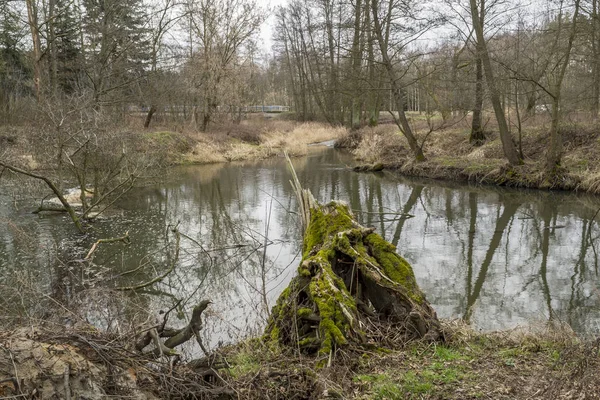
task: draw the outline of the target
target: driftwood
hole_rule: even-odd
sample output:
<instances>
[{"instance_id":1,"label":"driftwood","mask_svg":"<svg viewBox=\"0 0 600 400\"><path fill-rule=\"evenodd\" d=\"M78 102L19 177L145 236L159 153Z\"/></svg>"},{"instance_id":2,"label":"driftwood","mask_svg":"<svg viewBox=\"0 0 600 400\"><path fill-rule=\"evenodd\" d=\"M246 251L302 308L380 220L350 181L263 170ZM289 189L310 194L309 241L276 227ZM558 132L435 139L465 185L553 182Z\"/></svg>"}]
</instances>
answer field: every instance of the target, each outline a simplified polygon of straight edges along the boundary
<instances>
[{"instance_id":1,"label":"driftwood","mask_svg":"<svg viewBox=\"0 0 600 400\"><path fill-rule=\"evenodd\" d=\"M395 331L403 332L406 338L420 338L431 341L443 339L440 324L434 311L417 285L413 271L409 263L396 253L395 247L386 241L371 228L362 227L355 219L348 206L341 202L334 201L326 205L319 204L308 190L302 189L289 159L293 178L291 183L298 198L305 231L303 245L303 258L298 270L298 274L280 296L274 308L266 330L267 337L281 345L301 350L306 353L318 353L327 364L331 364L336 349L351 344L361 346L366 343L369 322L374 320L392 325Z\"/></svg>"},{"instance_id":2,"label":"driftwood","mask_svg":"<svg viewBox=\"0 0 600 400\"><path fill-rule=\"evenodd\" d=\"M154 343L154 348L148 351L143 354L159 357L164 355L169 356L177 354L174 348L195 337L202 350L207 354L207 351L201 342L199 333L202 328L202 314L211 302L208 300L203 300L193 309L192 316L188 325L180 329L170 329L165 327L168 315L171 310L165 314L163 323L159 326L149 329L138 341L135 346L138 351L142 352L149 344ZM168 338L163 342L159 339Z\"/></svg>"}]
</instances>

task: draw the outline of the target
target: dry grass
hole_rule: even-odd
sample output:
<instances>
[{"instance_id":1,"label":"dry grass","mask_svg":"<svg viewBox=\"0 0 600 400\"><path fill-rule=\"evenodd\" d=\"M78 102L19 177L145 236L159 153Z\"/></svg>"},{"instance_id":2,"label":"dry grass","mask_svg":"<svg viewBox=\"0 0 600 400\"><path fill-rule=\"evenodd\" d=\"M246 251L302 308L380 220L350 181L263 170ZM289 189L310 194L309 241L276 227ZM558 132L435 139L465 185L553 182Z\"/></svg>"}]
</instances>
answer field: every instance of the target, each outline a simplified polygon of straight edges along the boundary
<instances>
[{"instance_id":1,"label":"dry grass","mask_svg":"<svg viewBox=\"0 0 600 400\"><path fill-rule=\"evenodd\" d=\"M299 156L307 154L308 150L308 145L338 139L347 131L342 127L333 127L319 123L304 123L295 126L291 129L284 130L279 126L275 125L270 127L263 135L263 140L262 145L273 152L285 150L292 156Z\"/></svg>"},{"instance_id":2,"label":"dry grass","mask_svg":"<svg viewBox=\"0 0 600 400\"><path fill-rule=\"evenodd\" d=\"M250 120L238 125L220 126L210 133L195 135L196 145L191 153L185 155L185 162L200 164L219 162L263 159L287 152L292 156L299 156L306 155L310 144L322 142L339 138L345 133L346 129L333 127L318 123L297 123L290 121L258 121Z\"/></svg>"},{"instance_id":3,"label":"dry grass","mask_svg":"<svg viewBox=\"0 0 600 400\"><path fill-rule=\"evenodd\" d=\"M398 131L395 125L383 125L373 128L363 128L359 133L362 139L353 151L355 157L359 160L369 164L380 163L392 163L399 158L408 155L408 145L404 137Z\"/></svg>"},{"instance_id":4,"label":"dry grass","mask_svg":"<svg viewBox=\"0 0 600 400\"><path fill-rule=\"evenodd\" d=\"M372 399L463 399L487 398L498 399L598 398L600 379L596 373L600 358L597 342L585 342L578 339L569 327L561 324L542 324L534 328L521 328L504 332L478 333L462 321L442 321L447 339L445 343L401 342L394 345L362 350L358 352L343 348L337 350L332 368L315 371L314 360L309 357L268 346L257 340L223 350L231 368L223 373L230 377L230 383L241 398L325 398Z\"/></svg>"}]
</instances>

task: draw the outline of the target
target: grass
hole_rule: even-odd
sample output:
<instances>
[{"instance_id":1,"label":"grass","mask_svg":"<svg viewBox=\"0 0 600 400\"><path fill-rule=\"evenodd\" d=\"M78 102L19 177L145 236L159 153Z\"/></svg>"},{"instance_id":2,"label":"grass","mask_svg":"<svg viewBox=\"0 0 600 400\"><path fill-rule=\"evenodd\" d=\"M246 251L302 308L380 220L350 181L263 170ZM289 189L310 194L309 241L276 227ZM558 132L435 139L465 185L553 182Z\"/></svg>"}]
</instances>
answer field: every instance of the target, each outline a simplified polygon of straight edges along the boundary
<instances>
[{"instance_id":1,"label":"grass","mask_svg":"<svg viewBox=\"0 0 600 400\"><path fill-rule=\"evenodd\" d=\"M543 326L533 329L479 334L460 321L443 321L447 339L444 344L429 344L415 341L374 352L354 352L341 349L331 368L314 370L314 360L301 355L278 353L266 354L265 350L255 346L243 346L241 357L230 356L232 382L233 388L254 378L254 397L259 398L269 390L276 390L278 398L326 398L322 393L328 393L330 398L391 400L396 399L517 399L580 398L596 398L600 382L597 372L600 362L599 343L580 341L569 328L561 325ZM285 385L274 386L268 376L284 376ZM299 374L306 378L298 384ZM266 382L259 381L262 376Z\"/></svg>"},{"instance_id":2,"label":"grass","mask_svg":"<svg viewBox=\"0 0 600 400\"><path fill-rule=\"evenodd\" d=\"M367 374L365 375L358 375L353 379L353 383L359 386L368 388L370 398L378 400L393 399L403 399L404 393L402 386L387 374Z\"/></svg>"}]
</instances>

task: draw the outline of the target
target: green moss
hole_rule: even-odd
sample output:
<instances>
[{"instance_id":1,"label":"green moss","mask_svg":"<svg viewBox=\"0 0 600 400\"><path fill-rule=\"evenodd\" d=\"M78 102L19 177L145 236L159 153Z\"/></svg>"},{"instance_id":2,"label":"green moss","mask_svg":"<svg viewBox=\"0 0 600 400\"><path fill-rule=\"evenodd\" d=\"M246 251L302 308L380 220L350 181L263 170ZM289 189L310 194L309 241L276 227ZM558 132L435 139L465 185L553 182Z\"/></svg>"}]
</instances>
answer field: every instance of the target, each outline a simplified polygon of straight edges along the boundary
<instances>
[{"instance_id":1,"label":"green moss","mask_svg":"<svg viewBox=\"0 0 600 400\"><path fill-rule=\"evenodd\" d=\"M319 326L319 330L323 339L319 354L324 355L328 354L333 350L334 346L339 346L347 343L346 336L351 330L349 322L338 304L342 304L348 311L354 315L356 314L356 305L353 299L348 292L343 282L338 276L334 274L329 263L321 263L321 275L317 278L313 278L309 286L309 291L311 298L317 306L319 315L321 319ZM331 290L331 282L335 285L338 290Z\"/></svg>"},{"instance_id":2,"label":"green moss","mask_svg":"<svg viewBox=\"0 0 600 400\"><path fill-rule=\"evenodd\" d=\"M300 317L307 317L313 314L313 310L309 308L300 308L299 310L298 308L297 315Z\"/></svg>"},{"instance_id":3,"label":"green moss","mask_svg":"<svg viewBox=\"0 0 600 400\"><path fill-rule=\"evenodd\" d=\"M303 339L298 342L298 346L302 348L303 347L308 346L321 344L317 338L313 337L309 337L304 339Z\"/></svg>"},{"instance_id":4,"label":"green moss","mask_svg":"<svg viewBox=\"0 0 600 400\"><path fill-rule=\"evenodd\" d=\"M303 263L298 267L298 271L299 275L306 277L311 277L311 273L309 269L308 270L308 265L304 263Z\"/></svg>"},{"instance_id":5,"label":"green moss","mask_svg":"<svg viewBox=\"0 0 600 400\"><path fill-rule=\"evenodd\" d=\"M313 209L311 213L311 219L304 239L303 258L307 258L314 247L320 246L327 242L330 237L336 233L342 231L347 230L352 228L352 220L348 208L343 204L337 202L333 202L325 206L329 212L325 212L321 209Z\"/></svg>"},{"instance_id":6,"label":"green moss","mask_svg":"<svg viewBox=\"0 0 600 400\"><path fill-rule=\"evenodd\" d=\"M365 243L370 247L371 253L390 279L407 289L409 296L420 305L424 300L423 295L417 285L413 270L409 263L396 253L395 247L385 240L380 235L372 233L365 238Z\"/></svg>"},{"instance_id":7,"label":"green moss","mask_svg":"<svg viewBox=\"0 0 600 400\"><path fill-rule=\"evenodd\" d=\"M277 326L273 326L270 333L270 338L273 342L277 342L279 339L280 330L279 329Z\"/></svg>"}]
</instances>

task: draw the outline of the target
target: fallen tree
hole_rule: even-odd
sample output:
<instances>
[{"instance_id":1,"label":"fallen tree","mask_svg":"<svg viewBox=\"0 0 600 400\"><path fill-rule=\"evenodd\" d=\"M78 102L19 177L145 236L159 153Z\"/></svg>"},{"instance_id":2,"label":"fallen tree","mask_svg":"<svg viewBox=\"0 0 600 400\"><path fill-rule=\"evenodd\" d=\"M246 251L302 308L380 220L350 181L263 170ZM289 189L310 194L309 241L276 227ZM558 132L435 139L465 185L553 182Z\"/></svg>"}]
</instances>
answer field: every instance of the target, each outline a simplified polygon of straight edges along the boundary
<instances>
[{"instance_id":1,"label":"fallen tree","mask_svg":"<svg viewBox=\"0 0 600 400\"><path fill-rule=\"evenodd\" d=\"M298 198L304 229L303 258L298 270L298 274L280 296L273 310L266 331L267 336L271 341L312 354L316 353L322 357L321 364L331 365L336 351L340 347L350 345L364 346L369 344L369 326L382 321L408 339L418 338L430 341L443 340L443 334L435 312L418 286L412 269L408 262L396 253L395 247L386 241L371 228L362 227L355 219L347 205L337 200L323 206L316 201L310 191L302 188L288 157L288 163L292 171L292 184Z\"/></svg>"}]
</instances>

